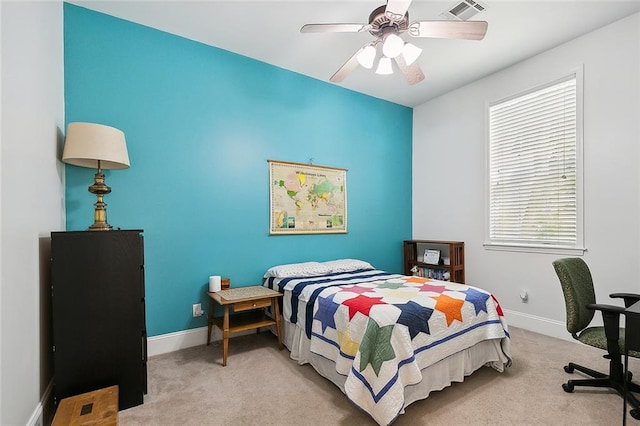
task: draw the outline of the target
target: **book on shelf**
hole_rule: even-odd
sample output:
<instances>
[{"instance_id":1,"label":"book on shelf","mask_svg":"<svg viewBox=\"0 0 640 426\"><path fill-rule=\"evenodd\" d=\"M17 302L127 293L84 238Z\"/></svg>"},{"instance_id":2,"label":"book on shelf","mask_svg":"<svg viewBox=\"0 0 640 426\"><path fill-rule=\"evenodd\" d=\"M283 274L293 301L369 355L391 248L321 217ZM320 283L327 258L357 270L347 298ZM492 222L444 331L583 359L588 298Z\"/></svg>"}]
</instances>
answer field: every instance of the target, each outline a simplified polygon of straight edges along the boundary
<instances>
[{"instance_id":1,"label":"book on shelf","mask_svg":"<svg viewBox=\"0 0 640 426\"><path fill-rule=\"evenodd\" d=\"M437 269L421 267L415 267L411 270L415 269L414 275L421 276L419 277L429 278L442 281L450 281L450 271L443 269Z\"/></svg>"}]
</instances>

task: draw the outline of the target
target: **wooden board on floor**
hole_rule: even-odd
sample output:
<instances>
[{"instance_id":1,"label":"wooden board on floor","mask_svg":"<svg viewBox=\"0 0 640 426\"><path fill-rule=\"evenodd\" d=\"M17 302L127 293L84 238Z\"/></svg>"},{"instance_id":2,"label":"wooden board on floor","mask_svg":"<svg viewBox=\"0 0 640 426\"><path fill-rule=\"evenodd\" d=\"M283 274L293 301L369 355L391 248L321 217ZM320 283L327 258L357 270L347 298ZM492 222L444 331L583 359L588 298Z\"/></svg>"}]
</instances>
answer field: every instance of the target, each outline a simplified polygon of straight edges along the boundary
<instances>
[{"instance_id":1,"label":"wooden board on floor","mask_svg":"<svg viewBox=\"0 0 640 426\"><path fill-rule=\"evenodd\" d=\"M79 426L83 425L100 426L110 426L118 424L118 385L62 399L58 407L53 420L52 426Z\"/></svg>"}]
</instances>

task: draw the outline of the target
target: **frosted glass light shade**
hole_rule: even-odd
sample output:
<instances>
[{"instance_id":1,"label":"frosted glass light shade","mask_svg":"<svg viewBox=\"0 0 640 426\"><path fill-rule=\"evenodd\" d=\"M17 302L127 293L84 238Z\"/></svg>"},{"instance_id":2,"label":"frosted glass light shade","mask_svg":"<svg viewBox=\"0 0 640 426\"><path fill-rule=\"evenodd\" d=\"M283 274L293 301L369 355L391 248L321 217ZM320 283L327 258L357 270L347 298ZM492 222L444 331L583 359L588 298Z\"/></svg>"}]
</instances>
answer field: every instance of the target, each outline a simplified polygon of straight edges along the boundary
<instances>
[{"instance_id":1,"label":"frosted glass light shade","mask_svg":"<svg viewBox=\"0 0 640 426\"><path fill-rule=\"evenodd\" d=\"M393 70L392 66L391 59L383 56L380 60L377 68L375 72L378 74L385 75L393 74Z\"/></svg>"},{"instance_id":2,"label":"frosted glass light shade","mask_svg":"<svg viewBox=\"0 0 640 426\"><path fill-rule=\"evenodd\" d=\"M66 163L78 166L98 169L98 160L102 169L124 169L130 166L124 133L118 129L100 124L80 122L75 122L68 125L62 159Z\"/></svg>"},{"instance_id":3,"label":"frosted glass light shade","mask_svg":"<svg viewBox=\"0 0 640 426\"><path fill-rule=\"evenodd\" d=\"M376 54L376 49L371 45L367 45L362 51L357 54L357 59L361 66L370 70L373 66L374 61Z\"/></svg>"},{"instance_id":4,"label":"frosted glass light shade","mask_svg":"<svg viewBox=\"0 0 640 426\"><path fill-rule=\"evenodd\" d=\"M398 35L394 34L388 34L385 39L382 50L385 56L389 58L394 58L401 54L404 46L404 41Z\"/></svg>"},{"instance_id":5,"label":"frosted glass light shade","mask_svg":"<svg viewBox=\"0 0 640 426\"><path fill-rule=\"evenodd\" d=\"M422 49L410 43L406 43L403 48L402 53L405 60L406 65L409 65L416 61L422 52Z\"/></svg>"}]
</instances>

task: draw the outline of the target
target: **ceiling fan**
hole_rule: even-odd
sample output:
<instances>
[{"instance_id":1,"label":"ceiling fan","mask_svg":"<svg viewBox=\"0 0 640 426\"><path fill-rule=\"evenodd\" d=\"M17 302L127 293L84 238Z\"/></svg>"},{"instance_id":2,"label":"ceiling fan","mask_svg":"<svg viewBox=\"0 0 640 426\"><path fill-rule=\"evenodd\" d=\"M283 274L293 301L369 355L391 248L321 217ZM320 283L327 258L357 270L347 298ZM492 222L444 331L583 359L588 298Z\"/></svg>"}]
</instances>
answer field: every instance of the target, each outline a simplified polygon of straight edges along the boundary
<instances>
[{"instance_id":1,"label":"ceiling fan","mask_svg":"<svg viewBox=\"0 0 640 426\"><path fill-rule=\"evenodd\" d=\"M488 25L486 21L442 21L434 20L409 22L408 10L411 0L388 0L386 5L381 6L373 10L370 15L368 24L351 24L347 23L325 24L306 24L300 29L300 33L353 32L369 32L377 39L364 45L342 65L340 69L329 79L333 82L340 82L359 65L371 69L378 53L377 48L382 44L382 54L375 73L382 74L393 74L392 58L410 85L422 81L425 77L416 60L423 50L412 44L404 42L400 35L406 33L413 37L432 38L446 38L476 40L484 39Z\"/></svg>"}]
</instances>

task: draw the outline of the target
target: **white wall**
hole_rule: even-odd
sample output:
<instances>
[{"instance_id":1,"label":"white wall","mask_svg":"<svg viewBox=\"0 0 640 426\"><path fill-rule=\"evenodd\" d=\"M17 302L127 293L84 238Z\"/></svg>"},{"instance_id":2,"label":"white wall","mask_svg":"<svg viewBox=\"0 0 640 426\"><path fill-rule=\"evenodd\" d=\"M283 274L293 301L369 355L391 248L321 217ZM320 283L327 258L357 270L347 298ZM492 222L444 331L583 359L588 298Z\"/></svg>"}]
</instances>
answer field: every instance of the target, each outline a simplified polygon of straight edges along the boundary
<instances>
[{"instance_id":1,"label":"white wall","mask_svg":"<svg viewBox=\"0 0 640 426\"><path fill-rule=\"evenodd\" d=\"M588 250L584 258L591 268L599 303L609 303L608 294L614 291L640 292L640 149L640 13L631 16L414 108L413 181L413 237L417 239L465 240L466 282L494 292L507 312L510 324L563 338L570 338L564 327L565 316L564 299L551 262L562 255L489 251L482 247L485 236L486 107L488 103L553 80L579 66L584 66L584 197L585 243ZM529 303L521 303L519 296L521 288L529 292Z\"/></svg>"},{"instance_id":2,"label":"white wall","mask_svg":"<svg viewBox=\"0 0 640 426\"><path fill-rule=\"evenodd\" d=\"M50 333L48 326L47 267L49 263L47 237L51 231L64 229L63 192L64 168L58 160L64 123L63 80L63 14L61 1L19 2L2 1L0 5L2 52L2 80L0 177L0 425L36 424L41 421L41 402L51 378Z\"/></svg>"}]
</instances>

